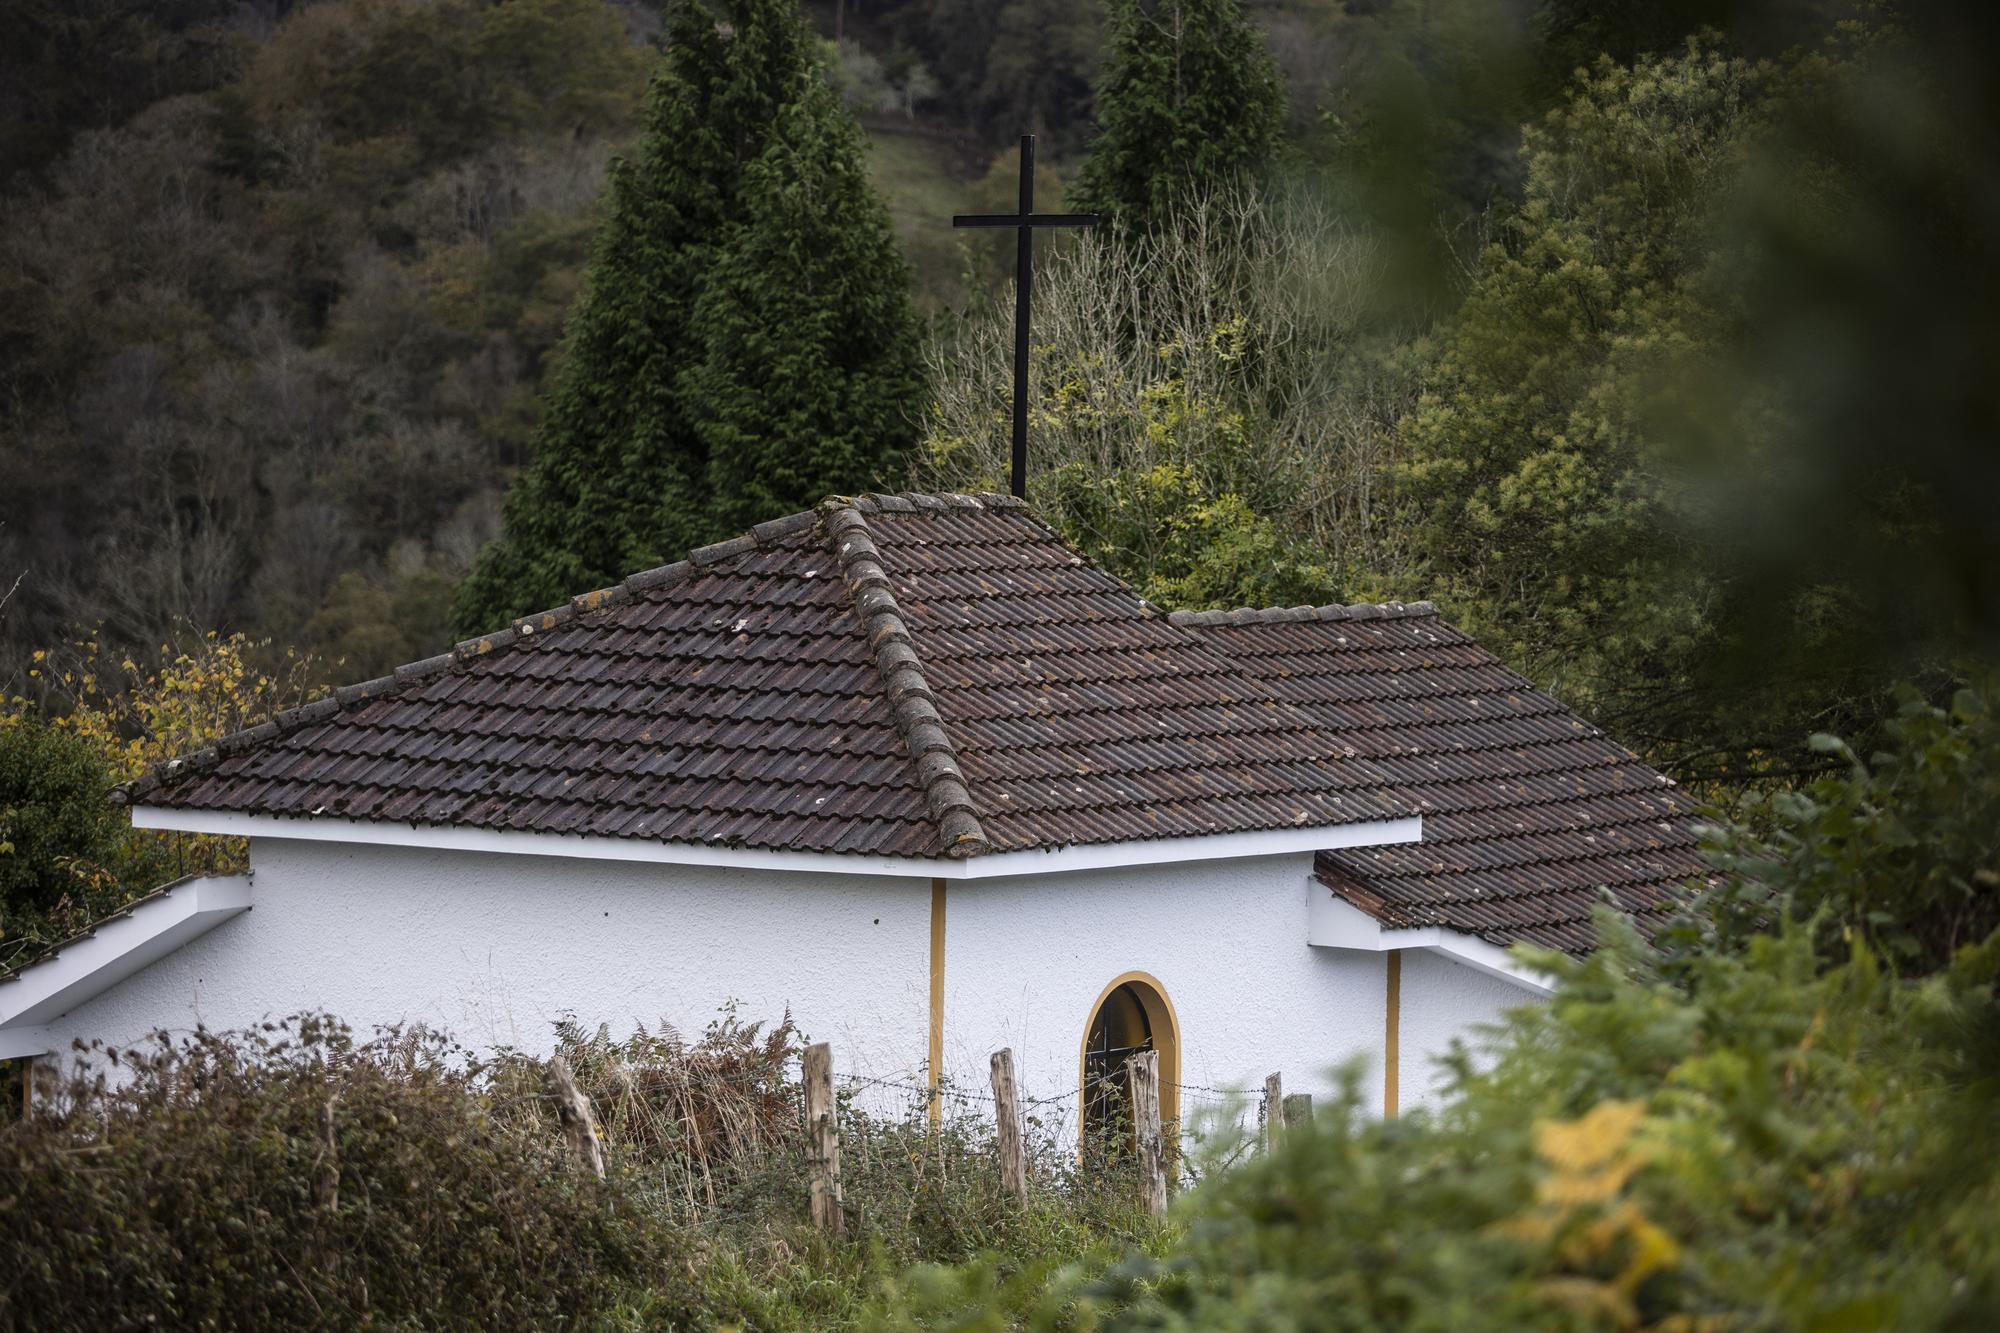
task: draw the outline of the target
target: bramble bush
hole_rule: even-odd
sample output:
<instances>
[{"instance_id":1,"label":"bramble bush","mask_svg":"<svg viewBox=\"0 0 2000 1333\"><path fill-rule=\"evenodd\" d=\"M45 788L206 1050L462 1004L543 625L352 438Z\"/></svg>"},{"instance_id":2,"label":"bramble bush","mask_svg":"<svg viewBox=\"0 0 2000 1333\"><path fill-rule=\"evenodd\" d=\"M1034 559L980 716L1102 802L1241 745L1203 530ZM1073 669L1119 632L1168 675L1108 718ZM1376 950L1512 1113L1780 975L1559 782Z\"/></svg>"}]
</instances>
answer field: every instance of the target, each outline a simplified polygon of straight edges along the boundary
<instances>
[{"instance_id":1,"label":"bramble bush","mask_svg":"<svg viewBox=\"0 0 2000 1333\"><path fill-rule=\"evenodd\" d=\"M851 1081L839 1093L848 1240L829 1244L807 1221L809 1158L797 1072L801 1043L795 1027L743 1023L730 1010L692 1041L666 1026L621 1040L559 1024L556 1047L594 1108L608 1172L602 1183L577 1164L554 1111L547 1063L510 1052L484 1059L426 1032L386 1032L360 1042L334 1018L304 1014L248 1032L155 1037L136 1051L95 1051L26 1119L0 1128L0 1252L25 1260L0 1290L0 1329L167 1326L646 1327L806 1330L855 1326L879 1283L916 1262L964 1262L987 1253L1002 1271L1040 1271L1085 1255L1107 1235L1144 1245L1155 1229L1132 1210L1128 1185L1112 1171L1085 1171L1045 1133L1030 1131L1034 1195L1025 1207L1000 1191L992 1126L973 1114L928 1121L922 1101L862 1109Z\"/></svg>"},{"instance_id":2,"label":"bramble bush","mask_svg":"<svg viewBox=\"0 0 2000 1333\"><path fill-rule=\"evenodd\" d=\"M1378 481L1395 446L1394 415L1414 389L1371 328L1367 296L1380 268L1376 244L1310 195L1237 187L1183 200L1170 230L1116 240L1088 233L1055 247L1037 275L1028 490L1039 516L1086 555L1160 605L1181 609L1339 601L1362 587L1395 595L1418 585L1397 578L1404 539ZM925 489L1004 489L1009 467L1009 310L995 304L938 327L928 349L931 401L913 477Z\"/></svg>"},{"instance_id":3,"label":"bramble bush","mask_svg":"<svg viewBox=\"0 0 2000 1333\"><path fill-rule=\"evenodd\" d=\"M588 1319L611 1310L622 1290L644 1282L657 1300L673 1292L677 1313L702 1309L688 1242L651 1220L623 1190L583 1178L561 1155L561 1141L514 1132L473 1096L474 1078L437 1038L392 1034L358 1045L340 1025L310 1016L231 1036L203 1033L114 1055L124 1086L77 1078L55 1094L56 1106L0 1131L0 1246L13 1272L0 1291L0 1326L79 1329L157 1325L189 1327L527 1326Z\"/></svg>"}]
</instances>

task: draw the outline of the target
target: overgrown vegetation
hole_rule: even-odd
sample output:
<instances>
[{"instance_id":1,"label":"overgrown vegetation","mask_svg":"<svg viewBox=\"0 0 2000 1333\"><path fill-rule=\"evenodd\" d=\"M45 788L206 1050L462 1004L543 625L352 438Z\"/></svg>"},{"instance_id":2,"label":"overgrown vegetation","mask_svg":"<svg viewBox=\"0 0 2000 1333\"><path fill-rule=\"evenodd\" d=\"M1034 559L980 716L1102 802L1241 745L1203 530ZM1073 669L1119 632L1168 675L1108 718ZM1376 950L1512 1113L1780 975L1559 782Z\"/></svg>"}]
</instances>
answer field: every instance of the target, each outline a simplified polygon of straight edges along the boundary
<instances>
[{"instance_id":1,"label":"overgrown vegetation","mask_svg":"<svg viewBox=\"0 0 2000 1333\"><path fill-rule=\"evenodd\" d=\"M1241 185L1184 200L1174 229L1115 241L1089 237L1052 260L1038 279L1030 499L1066 537L1150 598L1179 608L1334 601L1369 571L1399 565L1401 540L1377 484L1394 457L1396 410L1413 391L1367 329L1368 290L1379 256L1369 237L1308 197L1278 197ZM934 407L919 465L921 484L937 488L1003 490L1007 473L1009 312L989 309L969 319L933 346L931 373Z\"/></svg>"},{"instance_id":2,"label":"overgrown vegetation","mask_svg":"<svg viewBox=\"0 0 2000 1333\"><path fill-rule=\"evenodd\" d=\"M25 1261L0 1291L0 1327L87 1328L144 1323L311 1326L542 1326L806 1329L854 1326L868 1294L886 1274L918 1262L958 1262L989 1251L1035 1269L1070 1262L1110 1235L1152 1243L1117 1179L1082 1173L1046 1133L1034 1137L1035 1196L1026 1207L1000 1192L990 1126L964 1113L932 1125L921 1106L863 1105L866 1088L842 1091L843 1180L851 1240L830 1244L810 1228L796 1030L742 1023L727 1013L692 1042L666 1029L617 1041L564 1026L556 1048L595 1107L609 1171L602 1183L576 1162L552 1106L545 1062L510 1054L481 1059L430 1033L386 1033L360 1041L333 1020L307 1014L251 1032L160 1038L138 1051L97 1052L95 1070L48 1093L38 1115L0 1130L0 1249Z\"/></svg>"},{"instance_id":3,"label":"overgrown vegetation","mask_svg":"<svg viewBox=\"0 0 2000 1333\"><path fill-rule=\"evenodd\" d=\"M0 1325L76 1329L145 1324L326 1327L429 1323L487 1326L602 1320L642 1283L656 1309L683 1318L705 1309L699 1242L652 1219L623 1188L602 1189L568 1165L560 1139L526 1132L492 1112L478 1070L463 1070L443 1043L417 1034L358 1043L334 1022L309 1017L230 1037L205 1033L115 1055L116 1090L77 1081L57 1093L58 1107L0 1132L0 1222L12 1272L0 1296Z\"/></svg>"}]
</instances>

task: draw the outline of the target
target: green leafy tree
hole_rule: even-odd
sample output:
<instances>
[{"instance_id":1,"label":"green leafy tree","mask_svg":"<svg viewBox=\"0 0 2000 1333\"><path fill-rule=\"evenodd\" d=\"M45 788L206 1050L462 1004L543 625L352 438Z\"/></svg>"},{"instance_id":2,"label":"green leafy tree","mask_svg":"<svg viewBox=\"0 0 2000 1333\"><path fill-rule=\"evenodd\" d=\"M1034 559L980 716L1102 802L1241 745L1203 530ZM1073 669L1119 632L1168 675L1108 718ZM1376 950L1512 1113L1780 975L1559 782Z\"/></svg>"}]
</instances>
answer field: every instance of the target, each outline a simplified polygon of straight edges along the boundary
<instances>
[{"instance_id":1,"label":"green leafy tree","mask_svg":"<svg viewBox=\"0 0 2000 1333\"><path fill-rule=\"evenodd\" d=\"M1079 203L1138 233L1154 232L1189 198L1206 197L1219 186L1259 176L1271 162L1277 147L1283 110L1279 77L1259 31L1243 15L1239 0L1115 0L1109 7L1107 49L1096 90L1098 131L1081 175Z\"/></svg>"},{"instance_id":2,"label":"green leafy tree","mask_svg":"<svg viewBox=\"0 0 2000 1333\"><path fill-rule=\"evenodd\" d=\"M694 307L706 357L687 371L688 396L704 409L697 422L711 530L720 535L808 505L830 491L856 488L894 463L916 427L918 342L904 275L879 203L862 182L855 128L838 110L827 87L816 78L778 116L767 152L746 167L740 199L745 216L730 245L716 254Z\"/></svg>"},{"instance_id":3,"label":"green leafy tree","mask_svg":"<svg viewBox=\"0 0 2000 1333\"><path fill-rule=\"evenodd\" d=\"M1994 270L1985 253L1984 138L1947 130L1986 113L1976 73L1958 58L1949 31L1851 25L1781 59L1748 61L1702 38L1674 57L1598 66L1567 103L1525 133L1525 197L1485 253L1464 302L1437 338L1424 399L1402 423L1403 493L1429 584L1473 632L1561 694L1686 777L1730 787L1811 775L1829 762L1804 751L1798 739L1831 726L1863 735L1890 712L1888 682L1908 677L1943 697L1955 657L1992 654L2000 633L1993 578L2000 527L1984 498L1995 486L1989 378L1977 372Z\"/></svg>"},{"instance_id":4,"label":"green leafy tree","mask_svg":"<svg viewBox=\"0 0 2000 1333\"><path fill-rule=\"evenodd\" d=\"M1604 66L1560 109L1526 131L1526 198L1487 251L1467 298L1438 337L1425 395L1400 424L1406 454L1400 477L1418 553L1436 593L1482 641L1634 741L1658 744L1696 722L1665 717L1666 701L1686 702L1692 665L1710 642L1714 575L1675 540L1673 503L1649 398L1716 335L1701 285L1713 207L1766 70L1699 47L1674 60L1643 60L1631 69Z\"/></svg>"},{"instance_id":5,"label":"green leafy tree","mask_svg":"<svg viewBox=\"0 0 2000 1333\"><path fill-rule=\"evenodd\" d=\"M33 934L33 926L68 895L86 886L96 866L110 857L120 832L115 810L105 797L111 783L103 757L88 739L27 717L0 724L0 938L10 939Z\"/></svg>"},{"instance_id":6,"label":"green leafy tree","mask_svg":"<svg viewBox=\"0 0 2000 1333\"><path fill-rule=\"evenodd\" d=\"M908 282L883 209L865 178L860 132L823 80L813 36L794 6L778 0L683 1L669 11L664 62L652 90L638 156L616 167L587 290L569 326L567 352L530 467L508 496L501 535L460 590L455 615L473 633L786 511L805 508L829 492L863 488L896 464L912 438L920 377Z\"/></svg>"}]
</instances>

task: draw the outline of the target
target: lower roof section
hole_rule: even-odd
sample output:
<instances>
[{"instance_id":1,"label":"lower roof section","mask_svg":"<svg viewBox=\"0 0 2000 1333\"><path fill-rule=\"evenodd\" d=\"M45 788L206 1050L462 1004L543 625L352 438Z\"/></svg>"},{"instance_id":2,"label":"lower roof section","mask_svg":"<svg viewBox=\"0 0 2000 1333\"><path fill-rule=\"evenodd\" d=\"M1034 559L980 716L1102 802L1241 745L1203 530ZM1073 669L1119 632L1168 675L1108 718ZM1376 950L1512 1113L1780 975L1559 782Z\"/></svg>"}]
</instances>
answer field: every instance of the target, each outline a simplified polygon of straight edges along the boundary
<instances>
[{"instance_id":1,"label":"lower roof section","mask_svg":"<svg viewBox=\"0 0 2000 1333\"><path fill-rule=\"evenodd\" d=\"M1318 860L1319 881L1390 931L1436 927L1503 947L1519 941L1580 956L1596 946L1592 910L1608 898L1648 936L1682 908L1685 885L1713 877L1700 849L1697 804L1661 773L1495 658L1425 604L1174 614L1174 624L1210 640L1284 700L1313 716L1324 732L1401 784L1425 819L1422 846L1327 851Z\"/></svg>"},{"instance_id":2,"label":"lower roof section","mask_svg":"<svg viewBox=\"0 0 2000 1333\"><path fill-rule=\"evenodd\" d=\"M1308 944L1318 947L1383 953L1411 949L1426 950L1483 973L1505 980L1538 998L1554 993L1556 978L1534 966L1512 948L1505 948L1472 935L1439 926L1390 928L1321 885L1314 884L1308 911Z\"/></svg>"},{"instance_id":3,"label":"lower roof section","mask_svg":"<svg viewBox=\"0 0 2000 1333\"><path fill-rule=\"evenodd\" d=\"M49 1039L43 1026L196 938L252 907L250 875L194 877L171 884L133 903L37 961L0 980L0 1059L49 1053Z\"/></svg>"},{"instance_id":4,"label":"lower roof section","mask_svg":"<svg viewBox=\"0 0 2000 1333\"><path fill-rule=\"evenodd\" d=\"M221 835L460 851L816 873L865 874L962 881L1211 860L1250 858L1419 842L1423 821L1417 816L1316 827L1303 827L1026 850L963 858L795 852L729 846L354 820L334 817L292 817L140 805L131 812L134 827Z\"/></svg>"}]
</instances>

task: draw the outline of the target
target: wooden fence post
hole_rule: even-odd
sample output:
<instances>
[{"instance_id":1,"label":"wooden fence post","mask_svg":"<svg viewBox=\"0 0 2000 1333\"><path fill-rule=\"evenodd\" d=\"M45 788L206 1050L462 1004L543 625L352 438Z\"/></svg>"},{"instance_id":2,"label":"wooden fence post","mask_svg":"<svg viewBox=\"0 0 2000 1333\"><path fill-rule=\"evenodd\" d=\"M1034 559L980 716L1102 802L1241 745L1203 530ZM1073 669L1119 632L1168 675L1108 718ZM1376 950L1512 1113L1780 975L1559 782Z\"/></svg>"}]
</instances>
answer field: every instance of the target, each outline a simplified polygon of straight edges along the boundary
<instances>
[{"instance_id":1,"label":"wooden fence post","mask_svg":"<svg viewBox=\"0 0 2000 1333\"><path fill-rule=\"evenodd\" d=\"M1002 1049L991 1056L991 1083L996 1107L1002 1188L1022 1201L1027 1197L1026 1167L1023 1146L1020 1096L1011 1049Z\"/></svg>"},{"instance_id":2,"label":"wooden fence post","mask_svg":"<svg viewBox=\"0 0 2000 1333\"><path fill-rule=\"evenodd\" d=\"M1273 1072L1264 1080L1263 1123L1264 1148L1268 1152L1274 1150L1280 1140L1283 1127L1283 1098L1281 1073Z\"/></svg>"},{"instance_id":3,"label":"wooden fence post","mask_svg":"<svg viewBox=\"0 0 2000 1333\"><path fill-rule=\"evenodd\" d=\"M1312 1119L1312 1096L1308 1094L1290 1094L1283 1098L1283 1119L1287 1128L1309 1125Z\"/></svg>"},{"instance_id":4,"label":"wooden fence post","mask_svg":"<svg viewBox=\"0 0 2000 1333\"><path fill-rule=\"evenodd\" d=\"M1153 1216L1164 1215L1167 1205L1164 1150L1159 1097L1159 1056L1157 1050L1147 1050L1131 1057L1128 1068L1132 1100L1142 1208Z\"/></svg>"},{"instance_id":5,"label":"wooden fence post","mask_svg":"<svg viewBox=\"0 0 2000 1333\"><path fill-rule=\"evenodd\" d=\"M805 1114L813 1158L810 1192L812 1222L818 1230L838 1239L843 1230L839 1165L839 1140L836 1105L833 1092L830 1044L818 1043L808 1047L804 1056Z\"/></svg>"},{"instance_id":6,"label":"wooden fence post","mask_svg":"<svg viewBox=\"0 0 2000 1333\"><path fill-rule=\"evenodd\" d=\"M602 1181L606 1175L605 1161L593 1111L588 1100L577 1086L565 1058L554 1054L548 1063L548 1075L560 1123L580 1163ZM327 1137L331 1138L330 1119Z\"/></svg>"}]
</instances>

